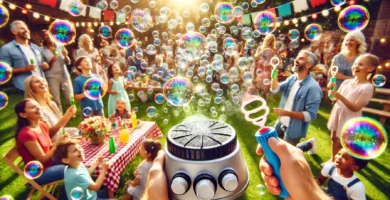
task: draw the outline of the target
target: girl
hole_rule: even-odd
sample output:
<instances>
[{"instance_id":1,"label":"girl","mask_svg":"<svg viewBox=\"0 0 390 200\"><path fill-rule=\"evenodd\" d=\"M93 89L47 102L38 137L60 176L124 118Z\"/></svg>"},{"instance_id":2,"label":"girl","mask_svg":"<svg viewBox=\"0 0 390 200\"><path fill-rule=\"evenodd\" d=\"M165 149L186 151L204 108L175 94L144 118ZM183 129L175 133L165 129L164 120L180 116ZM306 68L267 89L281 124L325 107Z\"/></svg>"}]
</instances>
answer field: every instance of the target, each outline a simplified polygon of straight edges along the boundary
<instances>
[{"instance_id":1,"label":"girl","mask_svg":"<svg viewBox=\"0 0 390 200\"><path fill-rule=\"evenodd\" d=\"M61 128L65 126L74 115L76 115L76 106L69 106L64 115L61 112L56 103L52 101L52 97L49 91L48 84L43 78L39 76L31 75L25 79L24 84L25 92L24 96L27 100L27 98L33 99L37 101L41 107L42 111L42 116L41 120L45 122L50 128L49 131L49 136L51 137L52 143L56 141L60 138L61 134ZM66 132L70 132L74 133L78 131L76 128L65 128Z\"/></svg>"},{"instance_id":2,"label":"girl","mask_svg":"<svg viewBox=\"0 0 390 200\"><path fill-rule=\"evenodd\" d=\"M135 178L134 180L130 180L126 182L127 187L128 186L127 190L127 194L120 199L124 200L130 200L133 196L135 200L136 199L141 199L142 196L145 190L147 178L148 178L149 171L153 164L153 162L157 155L159 150L161 149L161 144L157 141L155 141L151 139L147 139L145 140L144 140L140 147L140 154L143 159L144 157L144 159L137 168L135 172L134 171Z\"/></svg>"},{"instance_id":3,"label":"girl","mask_svg":"<svg viewBox=\"0 0 390 200\"><path fill-rule=\"evenodd\" d=\"M341 148L340 137L342 128L345 122L352 118L362 116L362 108L368 104L374 92L374 87L368 79L368 74L372 75L369 79L371 79L374 74L379 63L379 59L375 55L369 54L365 54L358 57L352 67L352 74L354 77L354 79L348 79L343 82L338 90L331 91L331 90L328 91L334 98L336 102L331 112L327 126L331 132L332 148L332 156L331 161L334 161L335 156ZM329 82L328 89L334 87L336 84Z\"/></svg>"},{"instance_id":4,"label":"girl","mask_svg":"<svg viewBox=\"0 0 390 200\"><path fill-rule=\"evenodd\" d=\"M126 102L123 98L119 98L116 102L116 107L115 111L111 114L110 119L115 119L117 117L121 117L121 119L129 119L131 118L131 114L129 109L128 111L126 108Z\"/></svg>"},{"instance_id":5,"label":"girl","mask_svg":"<svg viewBox=\"0 0 390 200\"><path fill-rule=\"evenodd\" d=\"M17 116L16 132L15 136L17 149L22 158L24 163L26 164L31 161L35 160L40 162L44 167L42 175L35 179L38 184L43 185L55 181L64 179L64 173L65 165L53 165L53 158L54 152L59 142L66 140L68 138L68 134L61 135L57 142L52 143L50 139L48 126L40 120L43 114L41 107L38 102L32 99L25 99L16 104L15 108L15 112Z\"/></svg>"},{"instance_id":6,"label":"girl","mask_svg":"<svg viewBox=\"0 0 390 200\"><path fill-rule=\"evenodd\" d=\"M114 63L108 67L108 74L107 74L109 79L108 86L109 99L108 100L108 113L113 113L114 111L115 113L117 100L120 98L124 98L126 105L126 110L129 111L131 107L129 99L126 91L125 88L127 88L127 84L125 87L124 82L124 77L122 76L122 72L119 66L119 63Z\"/></svg>"}]
</instances>

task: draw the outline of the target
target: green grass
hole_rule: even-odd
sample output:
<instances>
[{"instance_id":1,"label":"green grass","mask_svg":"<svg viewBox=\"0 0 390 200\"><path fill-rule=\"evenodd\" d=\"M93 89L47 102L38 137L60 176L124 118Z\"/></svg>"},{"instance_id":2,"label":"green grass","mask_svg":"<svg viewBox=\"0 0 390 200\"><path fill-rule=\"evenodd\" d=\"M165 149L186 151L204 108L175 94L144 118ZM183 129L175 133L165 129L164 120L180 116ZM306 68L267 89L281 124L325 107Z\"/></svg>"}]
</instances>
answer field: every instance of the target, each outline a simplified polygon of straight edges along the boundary
<instances>
[{"instance_id":1,"label":"green grass","mask_svg":"<svg viewBox=\"0 0 390 200\"><path fill-rule=\"evenodd\" d=\"M165 103L160 105L151 102L145 103L134 101L131 107L138 107L139 111L137 115L142 120L156 121L165 136L168 131L170 128L180 122L187 117L199 113L205 115L206 117L213 118L209 111L210 106L214 106L219 114L225 113L229 116L226 122L230 124L235 128L240 145L250 173L250 184L246 192L239 199L277 199L279 198L267 193L261 196L256 192L256 185L263 184L258 167L260 156L256 155L255 151L257 144L253 136L258 128L250 123L246 122L242 115L235 106L226 106L211 104L204 107L198 107L194 102L187 108L169 106ZM390 165L388 161L390 154L387 147L386 152L381 156L370 162L369 166L357 174L366 187L366 192L368 199L388 199L390 195L389 187L390 173ZM307 138L316 137L318 142L318 154L313 156L305 155L310 165L314 176L318 175L321 169L319 164L329 159L330 155L330 140L329 133L326 126L331 107L328 103L322 103L316 120L310 125ZM0 155L3 155L16 144L14 139L16 118L13 109L16 103L23 98L21 95L9 95L9 105L0 112ZM0 160L0 196L8 194L13 196L16 199L25 199L28 193L24 185L26 181L14 172L5 164L3 160ZM124 183L129 179L133 179L133 172L142 160L140 156L136 156L121 175L121 183L116 195L117 198L125 193ZM267 99L271 111L267 121L267 125L271 126L275 123L277 118L272 112L272 108L279 105L279 97L271 97ZM157 108L159 115L153 119L148 117L145 113L146 108L151 105ZM55 195L60 199L65 199L64 186L57 188ZM67 126L77 126L81 119L80 110L77 116ZM169 119L168 125L163 123L163 119ZM159 140L163 144L166 142L164 137ZM168 108L168 113L163 112L164 108ZM107 102L107 97L106 95L103 102Z\"/></svg>"}]
</instances>

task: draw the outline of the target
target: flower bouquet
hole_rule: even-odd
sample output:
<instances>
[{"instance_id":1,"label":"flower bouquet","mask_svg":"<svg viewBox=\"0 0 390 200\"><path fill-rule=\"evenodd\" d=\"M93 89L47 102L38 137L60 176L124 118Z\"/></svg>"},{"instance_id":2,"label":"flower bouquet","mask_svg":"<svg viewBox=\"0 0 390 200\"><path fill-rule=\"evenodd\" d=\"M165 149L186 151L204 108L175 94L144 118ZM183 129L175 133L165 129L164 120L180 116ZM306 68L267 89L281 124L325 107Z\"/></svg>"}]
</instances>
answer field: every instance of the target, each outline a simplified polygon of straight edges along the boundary
<instances>
[{"instance_id":1,"label":"flower bouquet","mask_svg":"<svg viewBox=\"0 0 390 200\"><path fill-rule=\"evenodd\" d=\"M106 138L108 138L109 135L111 131L111 122L103 117L99 116L93 116L95 117L90 117L85 119L79 124L78 128L81 132L82 136L88 139L90 139L92 144L95 145L99 145L104 143Z\"/></svg>"}]
</instances>

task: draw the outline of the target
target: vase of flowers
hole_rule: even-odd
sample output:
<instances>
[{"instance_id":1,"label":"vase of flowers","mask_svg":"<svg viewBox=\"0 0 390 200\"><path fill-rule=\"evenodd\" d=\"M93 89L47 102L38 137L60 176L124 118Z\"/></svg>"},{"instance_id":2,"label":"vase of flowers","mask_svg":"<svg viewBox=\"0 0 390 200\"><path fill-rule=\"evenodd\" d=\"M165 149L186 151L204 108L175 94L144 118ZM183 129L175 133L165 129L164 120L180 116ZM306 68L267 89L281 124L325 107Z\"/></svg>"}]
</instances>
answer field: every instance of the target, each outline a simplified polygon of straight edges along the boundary
<instances>
[{"instance_id":1,"label":"vase of flowers","mask_svg":"<svg viewBox=\"0 0 390 200\"><path fill-rule=\"evenodd\" d=\"M78 127L78 128L81 132L82 136L88 139L90 139L92 144L95 145L99 145L104 143L106 139L107 138L108 138L111 131L111 122L103 117L99 116L93 116L95 117L90 117L83 120Z\"/></svg>"}]
</instances>

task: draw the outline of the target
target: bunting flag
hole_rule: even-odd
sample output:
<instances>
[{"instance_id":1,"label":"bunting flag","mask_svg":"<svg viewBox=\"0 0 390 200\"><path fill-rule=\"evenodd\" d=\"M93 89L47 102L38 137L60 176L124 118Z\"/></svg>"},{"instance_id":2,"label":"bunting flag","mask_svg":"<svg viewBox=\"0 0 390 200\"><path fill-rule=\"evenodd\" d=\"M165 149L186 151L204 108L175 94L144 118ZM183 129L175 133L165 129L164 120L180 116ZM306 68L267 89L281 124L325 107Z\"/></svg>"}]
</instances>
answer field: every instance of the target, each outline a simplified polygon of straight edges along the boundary
<instances>
[{"instance_id":1,"label":"bunting flag","mask_svg":"<svg viewBox=\"0 0 390 200\"><path fill-rule=\"evenodd\" d=\"M123 23L126 21L126 13L125 13L120 12L116 13L116 22Z\"/></svg>"},{"instance_id":2,"label":"bunting flag","mask_svg":"<svg viewBox=\"0 0 390 200\"><path fill-rule=\"evenodd\" d=\"M251 16L248 14L244 14L246 15L242 15L242 24L245 25L251 25L252 21L251 23Z\"/></svg>"},{"instance_id":3,"label":"bunting flag","mask_svg":"<svg viewBox=\"0 0 390 200\"><path fill-rule=\"evenodd\" d=\"M89 7L89 17L96 19L101 20L101 10L96 7Z\"/></svg>"},{"instance_id":4,"label":"bunting flag","mask_svg":"<svg viewBox=\"0 0 390 200\"><path fill-rule=\"evenodd\" d=\"M270 8L264 11L272 12L275 16L277 16L276 12L276 8Z\"/></svg>"},{"instance_id":5,"label":"bunting flag","mask_svg":"<svg viewBox=\"0 0 390 200\"><path fill-rule=\"evenodd\" d=\"M288 3L284 4L278 7L279 18L280 17L286 17L291 15L292 13L291 7L291 3Z\"/></svg>"},{"instance_id":6,"label":"bunting flag","mask_svg":"<svg viewBox=\"0 0 390 200\"><path fill-rule=\"evenodd\" d=\"M104 21L113 21L115 17L114 12L110 10L104 10L103 14L104 16Z\"/></svg>"},{"instance_id":7,"label":"bunting flag","mask_svg":"<svg viewBox=\"0 0 390 200\"><path fill-rule=\"evenodd\" d=\"M326 0L310 0L311 5L313 8L317 6L319 6L326 3Z\"/></svg>"},{"instance_id":8,"label":"bunting flag","mask_svg":"<svg viewBox=\"0 0 390 200\"><path fill-rule=\"evenodd\" d=\"M294 12L296 13L301 12L308 9L309 8L307 2L307 0L294 0L292 3L294 7Z\"/></svg>"},{"instance_id":9,"label":"bunting flag","mask_svg":"<svg viewBox=\"0 0 390 200\"><path fill-rule=\"evenodd\" d=\"M69 1L70 0L61 0L59 9L65 11L67 11L67 5Z\"/></svg>"},{"instance_id":10,"label":"bunting flag","mask_svg":"<svg viewBox=\"0 0 390 200\"><path fill-rule=\"evenodd\" d=\"M251 13L251 17L253 20L256 19L257 15L262 11L258 11L258 12Z\"/></svg>"},{"instance_id":11,"label":"bunting flag","mask_svg":"<svg viewBox=\"0 0 390 200\"><path fill-rule=\"evenodd\" d=\"M39 2L43 4L48 5L54 8L55 6L56 8L57 0L39 0Z\"/></svg>"}]
</instances>

